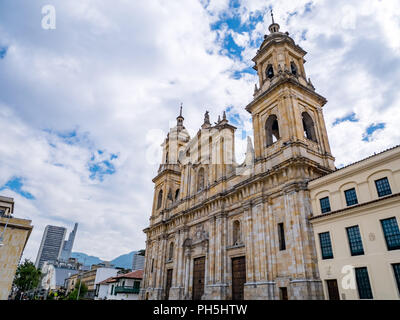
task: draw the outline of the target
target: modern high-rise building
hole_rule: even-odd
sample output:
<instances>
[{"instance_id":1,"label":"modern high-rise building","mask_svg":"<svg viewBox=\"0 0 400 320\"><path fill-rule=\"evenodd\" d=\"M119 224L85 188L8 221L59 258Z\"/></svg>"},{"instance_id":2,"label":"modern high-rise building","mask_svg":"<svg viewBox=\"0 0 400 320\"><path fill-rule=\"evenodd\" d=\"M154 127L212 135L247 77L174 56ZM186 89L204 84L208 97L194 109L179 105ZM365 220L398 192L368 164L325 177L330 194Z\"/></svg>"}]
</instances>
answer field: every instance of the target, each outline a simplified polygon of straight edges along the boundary
<instances>
[{"instance_id":1,"label":"modern high-rise building","mask_svg":"<svg viewBox=\"0 0 400 320\"><path fill-rule=\"evenodd\" d=\"M138 270L142 270L144 269L145 257L146 256L139 254L138 252L133 255L132 264L132 269L133 271Z\"/></svg>"},{"instance_id":2,"label":"modern high-rise building","mask_svg":"<svg viewBox=\"0 0 400 320\"><path fill-rule=\"evenodd\" d=\"M57 261L60 257L66 234L66 228L62 227L47 225L45 229L35 264L36 268L42 268L44 261Z\"/></svg>"},{"instance_id":3,"label":"modern high-rise building","mask_svg":"<svg viewBox=\"0 0 400 320\"><path fill-rule=\"evenodd\" d=\"M78 224L79 223L75 223L73 231L72 230L70 234L68 240L65 240L63 246L60 258L60 260L64 261L68 261L69 257L70 258L73 246L74 240L76 235Z\"/></svg>"}]
</instances>

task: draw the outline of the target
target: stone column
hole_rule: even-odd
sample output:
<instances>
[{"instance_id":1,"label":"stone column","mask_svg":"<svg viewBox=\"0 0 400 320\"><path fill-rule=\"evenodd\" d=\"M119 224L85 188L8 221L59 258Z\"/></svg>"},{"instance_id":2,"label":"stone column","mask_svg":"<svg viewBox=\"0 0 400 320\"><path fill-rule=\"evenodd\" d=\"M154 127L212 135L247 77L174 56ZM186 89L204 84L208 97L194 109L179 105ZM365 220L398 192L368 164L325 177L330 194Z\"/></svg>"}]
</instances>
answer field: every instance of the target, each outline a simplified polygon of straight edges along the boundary
<instances>
[{"instance_id":1,"label":"stone column","mask_svg":"<svg viewBox=\"0 0 400 320\"><path fill-rule=\"evenodd\" d=\"M267 267L268 261L267 256L268 250L267 252L266 237L266 221L264 212L265 208L262 197L256 207L257 213L258 236L259 250L259 258L260 272L259 276L258 281L267 281Z\"/></svg>"},{"instance_id":2,"label":"stone column","mask_svg":"<svg viewBox=\"0 0 400 320\"><path fill-rule=\"evenodd\" d=\"M308 229L308 223L306 215L304 211L305 203L309 199L305 197L305 190L301 190L292 194L293 207L295 210L295 214L293 218L296 234L295 243L299 244L297 249L298 253L298 263L299 267L297 271L296 279L292 279L291 284L293 292L293 299L322 299L324 298L321 280L314 277L314 272L313 268L316 268L316 264L312 260L311 252L313 252L314 246L314 242L309 241L311 233Z\"/></svg>"},{"instance_id":3,"label":"stone column","mask_svg":"<svg viewBox=\"0 0 400 320\"><path fill-rule=\"evenodd\" d=\"M228 286L226 282L227 262L226 248L227 242L226 236L227 221L226 223L227 215L223 211L216 215L212 229L212 233L210 237L209 251L209 265L208 269L205 289L204 298L208 300L224 300L227 296L227 288Z\"/></svg>"},{"instance_id":4,"label":"stone column","mask_svg":"<svg viewBox=\"0 0 400 320\"><path fill-rule=\"evenodd\" d=\"M182 244L180 240L180 230L176 231L175 236L174 247L175 247L173 259L173 271L171 287L176 287L177 283L178 270L179 266L179 255L180 249Z\"/></svg>"},{"instance_id":5,"label":"stone column","mask_svg":"<svg viewBox=\"0 0 400 320\"><path fill-rule=\"evenodd\" d=\"M184 233L182 229L176 231L176 249L174 255L174 263L173 272L172 285L170 291L169 300L178 300L182 299L183 284L182 282L183 264L184 266L183 257L184 259L183 251Z\"/></svg>"},{"instance_id":6,"label":"stone column","mask_svg":"<svg viewBox=\"0 0 400 320\"><path fill-rule=\"evenodd\" d=\"M272 199L268 199L268 201L265 206L266 208L265 214L266 216L266 227L267 259L267 266L268 278L267 282L269 283L269 299L277 299L277 294L275 288L275 279L277 276L277 253L276 230L276 223L272 206Z\"/></svg>"},{"instance_id":7,"label":"stone column","mask_svg":"<svg viewBox=\"0 0 400 320\"><path fill-rule=\"evenodd\" d=\"M243 204L244 214L243 213L244 220L244 236L246 251L246 281L244 289L244 299L255 299L255 280L254 257L253 229L252 205L251 201Z\"/></svg>"},{"instance_id":8,"label":"stone column","mask_svg":"<svg viewBox=\"0 0 400 320\"><path fill-rule=\"evenodd\" d=\"M212 219L210 235L209 239L209 246L210 250L209 251L209 269L208 284L215 284L215 263L216 243L215 241L216 237L216 220L214 216Z\"/></svg>"},{"instance_id":9,"label":"stone column","mask_svg":"<svg viewBox=\"0 0 400 320\"><path fill-rule=\"evenodd\" d=\"M254 132L254 140L255 154L257 158L258 158L262 156L263 145L264 141L263 136L263 132L261 131L263 128L263 127L260 123L260 118L259 114L256 114L253 120Z\"/></svg>"},{"instance_id":10,"label":"stone column","mask_svg":"<svg viewBox=\"0 0 400 320\"><path fill-rule=\"evenodd\" d=\"M162 253L163 247L163 241L161 237L158 237L157 245L156 254L154 261L154 266L153 291L153 299L161 299L161 292L160 281L162 269L162 257L163 251Z\"/></svg>"},{"instance_id":11,"label":"stone column","mask_svg":"<svg viewBox=\"0 0 400 320\"><path fill-rule=\"evenodd\" d=\"M165 265L167 249L167 238L166 234L162 234L160 246L161 253L162 254L158 255L159 264L158 262L158 274L157 283L158 299L164 299L165 291L165 281L164 277L165 271Z\"/></svg>"},{"instance_id":12,"label":"stone column","mask_svg":"<svg viewBox=\"0 0 400 320\"><path fill-rule=\"evenodd\" d=\"M189 288L190 270L190 265L191 251L189 247L186 247L184 250L184 259L185 263L184 268L184 295L185 299L189 299Z\"/></svg>"},{"instance_id":13,"label":"stone column","mask_svg":"<svg viewBox=\"0 0 400 320\"><path fill-rule=\"evenodd\" d=\"M215 226L216 222L215 217L211 217L209 224L210 225L209 234L209 238L207 246L206 257L206 263L205 282L204 295L206 300L212 299L213 293L212 289L215 283L215 263L216 241L216 228Z\"/></svg>"}]
</instances>

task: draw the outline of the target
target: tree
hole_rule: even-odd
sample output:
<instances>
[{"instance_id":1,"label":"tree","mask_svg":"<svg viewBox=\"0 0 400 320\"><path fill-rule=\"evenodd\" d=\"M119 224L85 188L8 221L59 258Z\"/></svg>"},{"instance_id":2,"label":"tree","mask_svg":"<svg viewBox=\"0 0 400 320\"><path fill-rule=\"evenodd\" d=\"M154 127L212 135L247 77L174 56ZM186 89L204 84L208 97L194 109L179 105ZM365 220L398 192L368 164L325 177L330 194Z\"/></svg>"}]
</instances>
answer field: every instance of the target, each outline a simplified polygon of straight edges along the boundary
<instances>
[{"instance_id":1,"label":"tree","mask_svg":"<svg viewBox=\"0 0 400 320\"><path fill-rule=\"evenodd\" d=\"M143 256L145 256L145 249L140 249L142 250L139 250L137 254Z\"/></svg>"},{"instance_id":2,"label":"tree","mask_svg":"<svg viewBox=\"0 0 400 320\"><path fill-rule=\"evenodd\" d=\"M20 291L26 292L27 291L37 287L40 281L41 277L41 273L40 269L37 269L31 260L26 259L23 263L18 265L15 276L13 285Z\"/></svg>"},{"instance_id":3,"label":"tree","mask_svg":"<svg viewBox=\"0 0 400 320\"><path fill-rule=\"evenodd\" d=\"M81 286L80 284L80 280L79 279L76 283L73 291L69 293L69 294L66 299L69 300L77 300L78 292L79 290L79 299L83 298L86 293L87 293L88 289L88 288L85 283L82 282ZM80 285L80 289L79 288Z\"/></svg>"}]
</instances>

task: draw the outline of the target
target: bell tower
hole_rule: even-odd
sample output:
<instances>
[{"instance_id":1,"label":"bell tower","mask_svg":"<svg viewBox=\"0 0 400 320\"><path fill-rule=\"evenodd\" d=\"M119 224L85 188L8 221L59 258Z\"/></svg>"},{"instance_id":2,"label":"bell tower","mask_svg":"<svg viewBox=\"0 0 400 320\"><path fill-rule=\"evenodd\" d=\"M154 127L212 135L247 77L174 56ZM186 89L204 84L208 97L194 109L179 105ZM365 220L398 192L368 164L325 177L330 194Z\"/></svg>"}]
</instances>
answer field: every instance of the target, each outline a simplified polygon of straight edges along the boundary
<instances>
[{"instance_id":1,"label":"bell tower","mask_svg":"<svg viewBox=\"0 0 400 320\"><path fill-rule=\"evenodd\" d=\"M271 11L272 23L269 27L269 34L264 36L264 40L253 60L255 64L254 68L258 74L259 84L255 86L254 97L253 101L245 109L252 114L254 134L256 164L258 163L259 170L267 170L271 166L295 157L304 157L309 159L312 166L320 173L328 172L334 169L334 158L332 157L323 116L322 108L327 101L324 97L315 92L315 88L306 76L304 65L306 52L293 41L288 32L280 32L280 25L275 22Z\"/></svg>"},{"instance_id":2,"label":"bell tower","mask_svg":"<svg viewBox=\"0 0 400 320\"><path fill-rule=\"evenodd\" d=\"M293 41L288 32L281 32L279 24L275 22L272 15L272 22L256 55L253 59L259 82L255 87L253 101L246 106L246 110L252 115L254 138L254 174L262 178L262 199L258 209L254 202L249 202L249 208L245 213L245 219L254 220L268 230L268 250L260 250L254 255L251 250L258 250L256 246L252 247L252 233L254 229L250 224L245 226L246 265L247 281L244 291L245 299L257 299L261 295L266 299L277 299L288 296L289 299L323 299L323 292L317 264L315 243L311 225L308 219L311 213L310 198L307 185L309 180L321 176L334 170L334 159L331 153L322 111L327 100L316 92L314 87L306 75L304 64L306 52ZM257 256L264 256L262 260L257 260ZM262 273L264 269L269 271Z\"/></svg>"},{"instance_id":3,"label":"bell tower","mask_svg":"<svg viewBox=\"0 0 400 320\"><path fill-rule=\"evenodd\" d=\"M171 128L166 138L161 146L163 148L162 159L161 163L159 167L157 176L153 180L155 185L151 221L151 225L160 221L163 217L163 210L176 203L180 196L181 191L180 189L181 171L179 161L179 155L186 146L190 138L190 136L183 124L184 118L182 115L182 104L177 119L177 124L175 127Z\"/></svg>"}]
</instances>

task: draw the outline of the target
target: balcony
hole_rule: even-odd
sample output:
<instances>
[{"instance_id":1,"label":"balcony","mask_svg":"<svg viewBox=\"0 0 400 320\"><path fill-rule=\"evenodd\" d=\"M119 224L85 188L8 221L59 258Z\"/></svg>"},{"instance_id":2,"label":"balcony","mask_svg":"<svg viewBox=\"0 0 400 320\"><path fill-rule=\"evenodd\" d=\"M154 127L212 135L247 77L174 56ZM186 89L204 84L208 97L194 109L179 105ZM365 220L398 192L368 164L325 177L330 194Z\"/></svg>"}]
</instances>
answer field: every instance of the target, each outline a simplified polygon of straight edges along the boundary
<instances>
[{"instance_id":1,"label":"balcony","mask_svg":"<svg viewBox=\"0 0 400 320\"><path fill-rule=\"evenodd\" d=\"M118 293L128 293L139 294L140 288L136 287L124 286L117 286L116 288L115 286L115 291L113 291L117 294Z\"/></svg>"}]
</instances>

